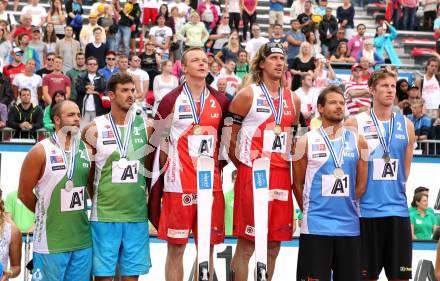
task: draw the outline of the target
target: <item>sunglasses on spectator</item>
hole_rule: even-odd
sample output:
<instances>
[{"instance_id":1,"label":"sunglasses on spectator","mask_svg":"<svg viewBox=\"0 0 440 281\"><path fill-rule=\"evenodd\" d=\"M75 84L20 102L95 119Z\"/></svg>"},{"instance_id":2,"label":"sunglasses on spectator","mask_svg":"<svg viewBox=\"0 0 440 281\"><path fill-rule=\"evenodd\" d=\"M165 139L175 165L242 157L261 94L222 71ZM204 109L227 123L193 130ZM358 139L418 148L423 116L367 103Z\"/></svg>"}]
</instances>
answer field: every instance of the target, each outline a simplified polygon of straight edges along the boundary
<instances>
[{"instance_id":1,"label":"sunglasses on spectator","mask_svg":"<svg viewBox=\"0 0 440 281\"><path fill-rule=\"evenodd\" d=\"M23 52L18 52L14 54L17 56L23 56L24 55Z\"/></svg>"},{"instance_id":2,"label":"sunglasses on spectator","mask_svg":"<svg viewBox=\"0 0 440 281\"><path fill-rule=\"evenodd\" d=\"M54 61L55 58L53 57L49 57L51 58L47 58L47 61Z\"/></svg>"},{"instance_id":3,"label":"sunglasses on spectator","mask_svg":"<svg viewBox=\"0 0 440 281\"><path fill-rule=\"evenodd\" d=\"M108 57L105 59L110 60L115 60L117 58L113 57Z\"/></svg>"},{"instance_id":4,"label":"sunglasses on spectator","mask_svg":"<svg viewBox=\"0 0 440 281\"><path fill-rule=\"evenodd\" d=\"M89 63L86 65L95 66L98 64L96 63Z\"/></svg>"}]
</instances>

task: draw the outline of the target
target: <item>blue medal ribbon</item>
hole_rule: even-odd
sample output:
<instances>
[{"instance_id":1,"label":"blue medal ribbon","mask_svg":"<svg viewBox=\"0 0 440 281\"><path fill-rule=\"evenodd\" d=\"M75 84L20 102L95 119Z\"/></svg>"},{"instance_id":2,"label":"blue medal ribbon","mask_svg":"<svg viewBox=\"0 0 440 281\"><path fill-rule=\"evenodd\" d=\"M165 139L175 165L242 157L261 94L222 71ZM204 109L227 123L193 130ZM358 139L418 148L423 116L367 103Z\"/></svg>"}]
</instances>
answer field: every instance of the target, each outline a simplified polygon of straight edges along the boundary
<instances>
[{"instance_id":1,"label":"blue medal ribbon","mask_svg":"<svg viewBox=\"0 0 440 281\"><path fill-rule=\"evenodd\" d=\"M199 125L200 123L200 117L202 113L204 108L205 94L205 86L203 89L200 98L200 114L197 114L197 109L194 98L193 97L191 91L188 86L187 83L184 83L183 88L184 91L187 96L188 96L191 108L193 119L195 125Z\"/></svg>"},{"instance_id":2,"label":"blue medal ribbon","mask_svg":"<svg viewBox=\"0 0 440 281\"><path fill-rule=\"evenodd\" d=\"M274 117L276 125L280 125L283 113L283 91L281 87L280 86L278 92L279 94L279 100L278 111L276 111L272 98L269 94L269 92L265 84L262 82L260 85L260 87L265 96Z\"/></svg>"},{"instance_id":3,"label":"blue medal ribbon","mask_svg":"<svg viewBox=\"0 0 440 281\"><path fill-rule=\"evenodd\" d=\"M77 152L77 139L73 137L73 140L71 148L71 152L70 157L68 162L67 158L65 150L64 150L59 141L59 139L56 133L57 132L53 133L52 137L55 143L59 148L61 151L64 163L66 164L67 174L67 179L68 181L72 181L75 164L76 160L75 161L75 156Z\"/></svg>"},{"instance_id":4,"label":"blue medal ribbon","mask_svg":"<svg viewBox=\"0 0 440 281\"><path fill-rule=\"evenodd\" d=\"M336 157L336 153L334 147L331 142L324 128L321 126L320 128L320 132L325 142L327 147L329 150L334 162L335 167L340 169L343 163L343 158L345 143L346 135L347 131L343 128L342 135L342 144L339 152L338 157Z\"/></svg>"},{"instance_id":5,"label":"blue medal ribbon","mask_svg":"<svg viewBox=\"0 0 440 281\"><path fill-rule=\"evenodd\" d=\"M373 109L371 109L370 114L373 122L376 128L379 139L380 142L383 148L385 154L389 155L389 147L393 133L394 129L394 113L392 113L390 121L388 125L388 129L389 135L387 140L385 140L385 136L383 134L376 115Z\"/></svg>"},{"instance_id":6,"label":"blue medal ribbon","mask_svg":"<svg viewBox=\"0 0 440 281\"><path fill-rule=\"evenodd\" d=\"M115 123L111 113L109 113L108 116L111 126L115 136L118 148L120 154L120 158L126 158L128 153L128 148L131 136L133 120L134 120L133 114L129 113L127 114L130 114L127 126L127 130L125 134L124 141L122 144L120 133Z\"/></svg>"}]
</instances>

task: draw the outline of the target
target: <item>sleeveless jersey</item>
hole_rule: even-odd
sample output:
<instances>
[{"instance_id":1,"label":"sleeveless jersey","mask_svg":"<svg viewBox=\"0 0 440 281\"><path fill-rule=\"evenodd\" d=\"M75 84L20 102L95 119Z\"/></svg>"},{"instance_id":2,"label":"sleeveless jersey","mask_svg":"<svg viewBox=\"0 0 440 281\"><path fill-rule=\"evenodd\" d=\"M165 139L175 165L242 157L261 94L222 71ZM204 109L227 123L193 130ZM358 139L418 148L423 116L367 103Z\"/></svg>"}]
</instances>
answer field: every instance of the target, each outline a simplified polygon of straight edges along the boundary
<instances>
[{"instance_id":1,"label":"sleeveless jersey","mask_svg":"<svg viewBox=\"0 0 440 281\"><path fill-rule=\"evenodd\" d=\"M172 123L170 133L170 140L168 146L168 156L169 162L164 177L164 192L190 193L197 192L196 170L197 160L201 153L206 153L215 160L213 190L218 192L222 190L218 157L219 145L218 130L221 130L221 126L223 117L222 108L220 102L207 90L205 94L205 103L203 111L200 117L200 124L202 131L200 135L193 135L193 129L194 123L189 99L183 90L175 100ZM200 102L196 101L196 107L200 115Z\"/></svg>"},{"instance_id":2,"label":"sleeveless jersey","mask_svg":"<svg viewBox=\"0 0 440 281\"><path fill-rule=\"evenodd\" d=\"M364 112L356 115L356 117L359 134L364 136L368 144L369 151L368 174L366 190L360 201L360 206L361 216L368 218L394 216L408 217L408 211L406 193L406 181L404 157L405 156L408 143L407 122L405 117L400 114L396 114L394 118L394 129L390 144L390 153L391 161L386 164L382 158L384 151L378 138L377 129L374 125L369 112ZM387 141L389 134L388 128L389 121L383 122L378 120L380 128Z\"/></svg>"},{"instance_id":3,"label":"sleeveless jersey","mask_svg":"<svg viewBox=\"0 0 440 281\"><path fill-rule=\"evenodd\" d=\"M285 88L283 98L283 113L281 123L282 133L278 136L274 135L275 120L266 98L259 85L253 84L251 86L253 94L253 98L251 107L248 113L243 120L240 132L239 152L239 161L251 168L254 159L264 156L270 157L271 161L271 168L289 168L288 161L292 142L292 129L296 116L295 108L293 102L292 95L289 89ZM279 99L272 99L276 110L278 109Z\"/></svg>"},{"instance_id":4,"label":"sleeveless jersey","mask_svg":"<svg viewBox=\"0 0 440 281\"><path fill-rule=\"evenodd\" d=\"M429 81L426 76L426 75L424 75L423 80L422 97L425 101L425 105L427 109L438 109L440 102L440 81L437 80L437 76L435 74Z\"/></svg>"},{"instance_id":5,"label":"sleeveless jersey","mask_svg":"<svg viewBox=\"0 0 440 281\"><path fill-rule=\"evenodd\" d=\"M90 169L90 162L88 153L84 142L80 141L78 151L75 157L75 168L72 179L75 187L69 192L65 190L65 184L67 180L67 163L64 162L60 148L52 142L49 137L40 142L44 149L46 157L44 173L35 188L35 194L37 198L37 202L35 212L36 218L36 222L33 241L33 251L37 253L48 254L72 251L92 247L90 227L86 211L86 204L87 194L86 187Z\"/></svg>"},{"instance_id":6,"label":"sleeveless jersey","mask_svg":"<svg viewBox=\"0 0 440 281\"><path fill-rule=\"evenodd\" d=\"M115 136L112 130L111 124L107 114L94 119L98 134L96 145L94 187L94 193L92 204L91 221L112 222L143 222L147 221L147 204L145 188L144 160L146 153L147 138L145 122L141 116L135 115L132 126L133 126L127 155L128 165L125 169L119 168L118 163L120 155ZM123 142L128 127L126 126L117 126Z\"/></svg>"},{"instance_id":7,"label":"sleeveless jersey","mask_svg":"<svg viewBox=\"0 0 440 281\"><path fill-rule=\"evenodd\" d=\"M303 195L303 220L301 228L301 234L311 234L329 236L355 236L360 235L358 214L355 191L357 163L359 158L357 139L354 133L347 130L344 146L344 154L342 168L346 176L339 180L332 174L335 168L334 161L319 130L315 129L307 133L308 148L307 151L308 162L305 179ZM335 150L337 156L341 148L341 138L330 140Z\"/></svg>"}]
</instances>

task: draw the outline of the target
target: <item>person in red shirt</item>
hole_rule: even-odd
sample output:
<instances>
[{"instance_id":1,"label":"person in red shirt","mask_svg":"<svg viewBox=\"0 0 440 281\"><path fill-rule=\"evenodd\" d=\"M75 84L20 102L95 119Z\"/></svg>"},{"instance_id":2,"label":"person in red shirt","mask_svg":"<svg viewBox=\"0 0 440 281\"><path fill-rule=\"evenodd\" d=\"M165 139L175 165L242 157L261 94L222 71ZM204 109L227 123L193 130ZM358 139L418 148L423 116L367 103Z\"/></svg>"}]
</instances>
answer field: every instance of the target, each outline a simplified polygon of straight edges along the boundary
<instances>
[{"instance_id":1,"label":"person in red shirt","mask_svg":"<svg viewBox=\"0 0 440 281\"><path fill-rule=\"evenodd\" d=\"M22 25L17 28L13 34L13 38L16 39L22 33L27 33L31 39L32 35L32 24L31 26L32 20L32 16L29 14L25 14L21 16L21 21Z\"/></svg>"},{"instance_id":2,"label":"person in red shirt","mask_svg":"<svg viewBox=\"0 0 440 281\"><path fill-rule=\"evenodd\" d=\"M56 91L63 90L66 94L66 99L70 99L71 82L68 76L64 75L61 71L63 64L63 58L60 56L56 56L54 62L54 71L51 73L44 76L43 81L43 99L46 104L51 104L53 95Z\"/></svg>"},{"instance_id":3,"label":"person in red shirt","mask_svg":"<svg viewBox=\"0 0 440 281\"><path fill-rule=\"evenodd\" d=\"M3 75L9 79L12 85L12 83L14 78L16 74L23 73L25 72L25 64L22 63L23 56L24 54L22 50L18 47L15 47L11 52L12 60L11 64L9 64L3 67Z\"/></svg>"}]
</instances>

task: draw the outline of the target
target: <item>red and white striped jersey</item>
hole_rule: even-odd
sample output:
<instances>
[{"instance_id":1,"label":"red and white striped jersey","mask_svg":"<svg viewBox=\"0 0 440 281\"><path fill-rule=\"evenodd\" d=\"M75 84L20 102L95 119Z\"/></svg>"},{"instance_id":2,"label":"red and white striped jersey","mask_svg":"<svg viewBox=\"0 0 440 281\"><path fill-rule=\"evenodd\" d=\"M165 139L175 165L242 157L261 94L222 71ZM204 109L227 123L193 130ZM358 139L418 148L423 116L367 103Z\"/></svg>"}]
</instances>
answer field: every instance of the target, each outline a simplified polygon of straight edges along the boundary
<instances>
[{"instance_id":1,"label":"red and white striped jersey","mask_svg":"<svg viewBox=\"0 0 440 281\"><path fill-rule=\"evenodd\" d=\"M291 92L288 88L284 88L282 105L283 107L283 113L280 126L283 132L278 136L274 133L275 123L275 119L264 94L259 85L253 84L251 85L253 96L252 104L248 113L245 117L242 123L238 147L239 161L251 168L253 160L264 155L270 157L271 161L271 167L284 168L288 168L288 164L289 154L291 150L293 125L296 119L296 114L293 100L293 96ZM279 100L277 97L273 101L276 111L278 108Z\"/></svg>"},{"instance_id":2,"label":"red and white striped jersey","mask_svg":"<svg viewBox=\"0 0 440 281\"><path fill-rule=\"evenodd\" d=\"M361 82L357 82L353 80L351 80L346 84L345 89L345 93L344 93L346 100L346 106L348 111L351 116L355 115L359 113L359 108L363 107L367 107L369 109L371 106L371 98L357 97L359 98L350 98L348 95L348 91L353 90L359 90L368 89L368 86L367 81L362 80Z\"/></svg>"}]
</instances>

